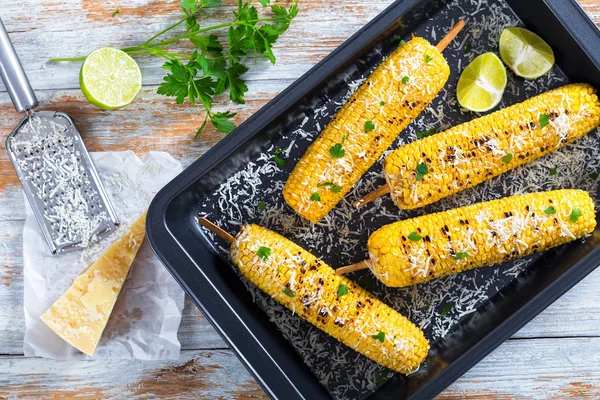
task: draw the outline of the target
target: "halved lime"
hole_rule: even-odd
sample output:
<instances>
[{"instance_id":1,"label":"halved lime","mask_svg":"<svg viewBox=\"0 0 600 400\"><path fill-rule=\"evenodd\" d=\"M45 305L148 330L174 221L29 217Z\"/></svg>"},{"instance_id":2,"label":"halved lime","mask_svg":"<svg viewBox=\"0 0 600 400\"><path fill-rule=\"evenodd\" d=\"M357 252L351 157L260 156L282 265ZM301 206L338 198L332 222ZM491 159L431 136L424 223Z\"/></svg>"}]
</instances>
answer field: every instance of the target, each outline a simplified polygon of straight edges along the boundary
<instances>
[{"instance_id":1,"label":"halved lime","mask_svg":"<svg viewBox=\"0 0 600 400\"><path fill-rule=\"evenodd\" d=\"M505 64L518 76L528 79L535 79L547 73L553 67L555 60L553 50L543 39L534 33L524 28L512 27L503 30L499 44L501 57Z\"/></svg>"},{"instance_id":2,"label":"halved lime","mask_svg":"<svg viewBox=\"0 0 600 400\"><path fill-rule=\"evenodd\" d=\"M125 106L131 103L140 91L142 82L141 72L136 62L127 54L121 50L110 48L101 48L94 51L87 56L80 70L80 86L84 95L90 103L102 109L111 110Z\"/></svg>"},{"instance_id":3,"label":"halved lime","mask_svg":"<svg viewBox=\"0 0 600 400\"><path fill-rule=\"evenodd\" d=\"M481 55L474 59L463 71L459 79L457 87L457 97L461 106L472 111L481 112L487 111L495 107L501 100L507 81L507 77L505 68L501 61L495 54L490 52Z\"/></svg>"}]
</instances>

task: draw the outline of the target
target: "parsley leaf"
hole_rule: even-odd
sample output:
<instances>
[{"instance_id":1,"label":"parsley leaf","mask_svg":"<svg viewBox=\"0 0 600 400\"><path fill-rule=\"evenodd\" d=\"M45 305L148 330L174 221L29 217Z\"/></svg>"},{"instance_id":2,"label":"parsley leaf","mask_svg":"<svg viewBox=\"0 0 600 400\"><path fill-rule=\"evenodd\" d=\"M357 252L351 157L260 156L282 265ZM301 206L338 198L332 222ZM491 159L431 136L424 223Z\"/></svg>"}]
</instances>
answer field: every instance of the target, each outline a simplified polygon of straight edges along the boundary
<instances>
[{"instance_id":1,"label":"parsley leaf","mask_svg":"<svg viewBox=\"0 0 600 400\"><path fill-rule=\"evenodd\" d=\"M549 124L549 115L544 113L541 113L539 117L540 128L543 128Z\"/></svg>"},{"instance_id":2,"label":"parsley leaf","mask_svg":"<svg viewBox=\"0 0 600 400\"><path fill-rule=\"evenodd\" d=\"M318 192L314 192L311 196L309 200L312 201L321 201L321 197L319 193Z\"/></svg>"},{"instance_id":3,"label":"parsley leaf","mask_svg":"<svg viewBox=\"0 0 600 400\"><path fill-rule=\"evenodd\" d=\"M375 375L375 380L376 384L381 384L385 382L390 374L392 374L392 371L386 368L384 369L376 372Z\"/></svg>"},{"instance_id":4,"label":"parsley leaf","mask_svg":"<svg viewBox=\"0 0 600 400\"><path fill-rule=\"evenodd\" d=\"M275 154L271 157L274 161L275 163L281 167L285 167L287 163L287 161L286 160L281 158L280 155L281 154L283 153L283 150L277 147L275 150Z\"/></svg>"},{"instance_id":5,"label":"parsley leaf","mask_svg":"<svg viewBox=\"0 0 600 400\"><path fill-rule=\"evenodd\" d=\"M418 164L416 167L416 179L417 181L421 181L423 176L429 172L429 169L427 165L425 164Z\"/></svg>"},{"instance_id":6,"label":"parsley leaf","mask_svg":"<svg viewBox=\"0 0 600 400\"><path fill-rule=\"evenodd\" d=\"M344 157L345 153L345 151L341 143L336 143L336 144L331 147L330 147L329 151L331 156L334 158L340 158Z\"/></svg>"},{"instance_id":7,"label":"parsley leaf","mask_svg":"<svg viewBox=\"0 0 600 400\"><path fill-rule=\"evenodd\" d=\"M267 260L271 254L271 249L267 247L263 246L260 246L256 253L256 254L259 258L263 260Z\"/></svg>"},{"instance_id":8,"label":"parsley leaf","mask_svg":"<svg viewBox=\"0 0 600 400\"><path fill-rule=\"evenodd\" d=\"M416 134L417 139L421 139L426 137L434 135L437 131L437 129L435 128L431 128L424 131L418 132Z\"/></svg>"},{"instance_id":9,"label":"parsley leaf","mask_svg":"<svg viewBox=\"0 0 600 400\"><path fill-rule=\"evenodd\" d=\"M295 293L287 287L285 287L284 290L283 290L286 295L291 298L295 297Z\"/></svg>"},{"instance_id":10,"label":"parsley leaf","mask_svg":"<svg viewBox=\"0 0 600 400\"><path fill-rule=\"evenodd\" d=\"M467 252L459 252L454 256L454 260L460 260L465 259L470 256L469 255Z\"/></svg>"},{"instance_id":11,"label":"parsley leaf","mask_svg":"<svg viewBox=\"0 0 600 400\"><path fill-rule=\"evenodd\" d=\"M581 216L582 216L582 212L578 209L573 209L570 214L569 217L570 221L574 223L576 223Z\"/></svg>"},{"instance_id":12,"label":"parsley leaf","mask_svg":"<svg viewBox=\"0 0 600 400\"><path fill-rule=\"evenodd\" d=\"M598 172L594 172L589 174L589 178L594 180L598 178L599 174Z\"/></svg>"},{"instance_id":13,"label":"parsley leaf","mask_svg":"<svg viewBox=\"0 0 600 400\"><path fill-rule=\"evenodd\" d=\"M358 285L362 287L364 289L368 291L372 291L374 286L373 280L372 279L370 275L362 275L357 281Z\"/></svg>"},{"instance_id":14,"label":"parsley leaf","mask_svg":"<svg viewBox=\"0 0 600 400\"><path fill-rule=\"evenodd\" d=\"M374 130L375 128L375 127L372 121L368 120L369 121L365 121L364 125L364 129L365 133L368 133Z\"/></svg>"},{"instance_id":15,"label":"parsley leaf","mask_svg":"<svg viewBox=\"0 0 600 400\"><path fill-rule=\"evenodd\" d=\"M203 35L199 36L193 36L188 39L192 42L196 48L203 52L205 52L214 56L221 56L223 48L221 44L220 44L216 35Z\"/></svg>"},{"instance_id":16,"label":"parsley leaf","mask_svg":"<svg viewBox=\"0 0 600 400\"><path fill-rule=\"evenodd\" d=\"M117 9L112 13L112 17L114 17L118 15L119 13L120 15L120 9Z\"/></svg>"},{"instance_id":17,"label":"parsley leaf","mask_svg":"<svg viewBox=\"0 0 600 400\"><path fill-rule=\"evenodd\" d=\"M347 294L348 294L348 290L346 285L344 284L340 284L338 288L337 295L339 297L343 296Z\"/></svg>"},{"instance_id":18,"label":"parsley leaf","mask_svg":"<svg viewBox=\"0 0 600 400\"><path fill-rule=\"evenodd\" d=\"M464 50L465 54L466 54L470 52L471 52L472 48L472 42L470 41L468 43L467 41L465 48L465 52Z\"/></svg>"},{"instance_id":19,"label":"parsley leaf","mask_svg":"<svg viewBox=\"0 0 600 400\"><path fill-rule=\"evenodd\" d=\"M381 331L378 334L374 335L372 335L372 338L378 340L382 343L384 343L385 339L385 332Z\"/></svg>"},{"instance_id":20,"label":"parsley leaf","mask_svg":"<svg viewBox=\"0 0 600 400\"><path fill-rule=\"evenodd\" d=\"M337 193L341 191L342 187L330 181L316 185L319 187L329 186L331 191L334 193Z\"/></svg>"},{"instance_id":21,"label":"parsley leaf","mask_svg":"<svg viewBox=\"0 0 600 400\"><path fill-rule=\"evenodd\" d=\"M502 157L501 160L503 163L507 164L511 162L513 158L513 154L512 153L508 153Z\"/></svg>"},{"instance_id":22,"label":"parsley leaf","mask_svg":"<svg viewBox=\"0 0 600 400\"><path fill-rule=\"evenodd\" d=\"M556 214L556 210L553 206L549 206L548 208L544 210L544 213L547 215L554 215Z\"/></svg>"},{"instance_id":23,"label":"parsley leaf","mask_svg":"<svg viewBox=\"0 0 600 400\"><path fill-rule=\"evenodd\" d=\"M409 234L408 239L412 241L419 241L423 238L416 232L414 231Z\"/></svg>"},{"instance_id":24,"label":"parsley leaf","mask_svg":"<svg viewBox=\"0 0 600 400\"><path fill-rule=\"evenodd\" d=\"M210 119L215 128L221 132L226 133L231 133L237 126L232 122L228 120L233 117L237 114L229 111L225 112L218 112L214 114L210 115Z\"/></svg>"},{"instance_id":25,"label":"parsley leaf","mask_svg":"<svg viewBox=\"0 0 600 400\"><path fill-rule=\"evenodd\" d=\"M262 7L267 7L270 2L270 0L258 0Z\"/></svg>"},{"instance_id":26,"label":"parsley leaf","mask_svg":"<svg viewBox=\"0 0 600 400\"><path fill-rule=\"evenodd\" d=\"M384 101L380 101L379 105L382 106L384 106L386 103Z\"/></svg>"},{"instance_id":27,"label":"parsley leaf","mask_svg":"<svg viewBox=\"0 0 600 400\"><path fill-rule=\"evenodd\" d=\"M266 203L262 200L261 199L258 203L257 207L259 211L264 211L266 208Z\"/></svg>"},{"instance_id":28,"label":"parsley leaf","mask_svg":"<svg viewBox=\"0 0 600 400\"><path fill-rule=\"evenodd\" d=\"M402 84L407 84L409 81L409 77L407 76L403 76L401 80Z\"/></svg>"},{"instance_id":29,"label":"parsley leaf","mask_svg":"<svg viewBox=\"0 0 600 400\"><path fill-rule=\"evenodd\" d=\"M425 60L426 63L429 63L432 59L432 57L428 55L426 55Z\"/></svg>"},{"instance_id":30,"label":"parsley leaf","mask_svg":"<svg viewBox=\"0 0 600 400\"><path fill-rule=\"evenodd\" d=\"M402 39L399 41L399 43L398 47L400 47L404 45L405 43L406 45L406 41Z\"/></svg>"},{"instance_id":31,"label":"parsley leaf","mask_svg":"<svg viewBox=\"0 0 600 400\"><path fill-rule=\"evenodd\" d=\"M454 307L454 303L446 303L440 313L441 318L442 317L446 317L452 309Z\"/></svg>"},{"instance_id":32,"label":"parsley leaf","mask_svg":"<svg viewBox=\"0 0 600 400\"><path fill-rule=\"evenodd\" d=\"M549 168L549 174L550 176L554 176L557 175L557 168Z\"/></svg>"}]
</instances>

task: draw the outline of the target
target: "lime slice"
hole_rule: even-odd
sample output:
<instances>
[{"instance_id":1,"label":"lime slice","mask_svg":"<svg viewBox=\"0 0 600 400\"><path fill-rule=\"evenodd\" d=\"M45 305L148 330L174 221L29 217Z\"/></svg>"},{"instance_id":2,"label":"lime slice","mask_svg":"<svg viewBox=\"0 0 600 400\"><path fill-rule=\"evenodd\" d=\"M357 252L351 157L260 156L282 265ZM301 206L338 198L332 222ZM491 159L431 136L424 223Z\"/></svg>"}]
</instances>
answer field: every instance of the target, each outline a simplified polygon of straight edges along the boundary
<instances>
[{"instance_id":1,"label":"lime slice","mask_svg":"<svg viewBox=\"0 0 600 400\"><path fill-rule=\"evenodd\" d=\"M507 77L505 68L500 59L493 53L485 53L474 59L463 71L459 79L457 87L457 97L461 106L469 110L479 112L487 111L495 107L501 100L507 81Z\"/></svg>"},{"instance_id":2,"label":"lime slice","mask_svg":"<svg viewBox=\"0 0 600 400\"><path fill-rule=\"evenodd\" d=\"M547 73L553 67L555 60L553 50L543 39L534 33L526 29L515 27L504 29L501 36L499 44L501 57L505 64L518 76L528 79L535 79Z\"/></svg>"},{"instance_id":3,"label":"lime slice","mask_svg":"<svg viewBox=\"0 0 600 400\"><path fill-rule=\"evenodd\" d=\"M136 62L127 54L121 50L110 48L101 48L94 51L87 56L80 70L80 86L84 95L90 103L102 109L111 110L119 108L129 104L135 99L141 88L142 79L140 70Z\"/></svg>"}]
</instances>

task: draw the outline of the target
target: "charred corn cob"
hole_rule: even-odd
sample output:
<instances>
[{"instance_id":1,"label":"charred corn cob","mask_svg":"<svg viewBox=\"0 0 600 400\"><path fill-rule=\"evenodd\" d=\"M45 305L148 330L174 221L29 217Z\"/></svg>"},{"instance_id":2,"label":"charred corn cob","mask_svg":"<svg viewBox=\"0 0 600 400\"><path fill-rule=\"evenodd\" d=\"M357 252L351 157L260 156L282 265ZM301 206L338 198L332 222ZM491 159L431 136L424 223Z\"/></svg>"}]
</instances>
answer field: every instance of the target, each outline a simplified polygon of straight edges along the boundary
<instances>
[{"instance_id":1,"label":"charred corn cob","mask_svg":"<svg viewBox=\"0 0 600 400\"><path fill-rule=\"evenodd\" d=\"M587 192L573 189L564 189L509 197L397 222L383 227L372 234L368 241L370 258L367 263L374 274L386 285L397 287L407 286L458 272L511 260L551 248L584 236L592 232L596 226L594 204Z\"/></svg>"},{"instance_id":2,"label":"charred corn cob","mask_svg":"<svg viewBox=\"0 0 600 400\"><path fill-rule=\"evenodd\" d=\"M440 51L423 39L415 37L400 47L373 72L335 116L297 164L287 181L283 193L285 200L298 214L315 223L327 215L391 144L402 130L432 101L445 84L449 75L449 68Z\"/></svg>"},{"instance_id":3,"label":"charred corn cob","mask_svg":"<svg viewBox=\"0 0 600 400\"><path fill-rule=\"evenodd\" d=\"M336 275L334 270L322 261L300 247L278 234L256 225L244 225L232 244L230 251L231 258L240 270L245 278L286 307L326 333L378 363L392 370L402 373L409 373L417 369L426 356L429 346L421 330L400 314L346 278Z\"/></svg>"},{"instance_id":4,"label":"charred corn cob","mask_svg":"<svg viewBox=\"0 0 600 400\"><path fill-rule=\"evenodd\" d=\"M587 84L570 84L534 97L521 103L454 127L444 132L413 142L394 151L384 160L384 170L394 203L402 209L413 209L430 204L444 197L475 185L547 154L583 136L600 125L600 104L593 88Z\"/></svg>"}]
</instances>

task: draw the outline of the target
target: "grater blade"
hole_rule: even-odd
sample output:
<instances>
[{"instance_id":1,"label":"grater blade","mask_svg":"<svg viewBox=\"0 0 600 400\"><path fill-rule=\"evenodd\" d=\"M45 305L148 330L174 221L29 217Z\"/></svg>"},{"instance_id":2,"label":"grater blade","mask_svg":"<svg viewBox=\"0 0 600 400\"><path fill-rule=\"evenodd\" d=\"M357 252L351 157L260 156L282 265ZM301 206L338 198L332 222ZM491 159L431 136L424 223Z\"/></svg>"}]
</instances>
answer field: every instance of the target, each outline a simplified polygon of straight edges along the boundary
<instances>
[{"instance_id":1,"label":"grater blade","mask_svg":"<svg viewBox=\"0 0 600 400\"><path fill-rule=\"evenodd\" d=\"M66 113L49 111L34 112L30 111L9 135L5 143L11 160L23 187L27 198L53 254L61 254L86 248L90 243L102 239L114 231L119 223L115 213L103 188L96 170L73 121Z\"/></svg>"}]
</instances>

